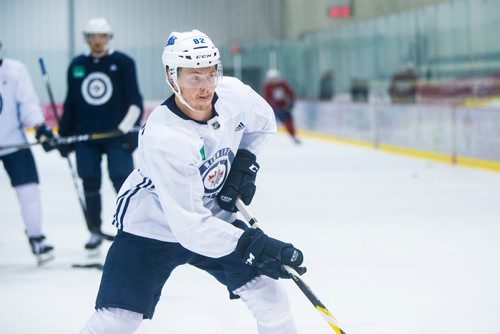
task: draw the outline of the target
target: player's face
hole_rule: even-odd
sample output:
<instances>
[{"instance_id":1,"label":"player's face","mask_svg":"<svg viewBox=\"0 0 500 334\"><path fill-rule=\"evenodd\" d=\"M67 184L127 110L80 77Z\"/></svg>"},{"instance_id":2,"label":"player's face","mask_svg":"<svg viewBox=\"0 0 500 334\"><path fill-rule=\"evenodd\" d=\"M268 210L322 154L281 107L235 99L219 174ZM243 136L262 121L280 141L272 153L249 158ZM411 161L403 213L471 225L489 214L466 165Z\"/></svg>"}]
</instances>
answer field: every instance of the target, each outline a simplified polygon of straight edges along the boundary
<instances>
[{"instance_id":1,"label":"player's face","mask_svg":"<svg viewBox=\"0 0 500 334\"><path fill-rule=\"evenodd\" d=\"M201 111L211 111L211 102L214 95L218 77L217 74L216 66L210 66L212 67L198 68L181 68L179 71L177 81L182 94L187 103L195 109Z\"/></svg>"},{"instance_id":2,"label":"player's face","mask_svg":"<svg viewBox=\"0 0 500 334\"><path fill-rule=\"evenodd\" d=\"M109 41L109 36L106 34L90 34L88 35L87 36L87 42L90 48L92 55L97 56L101 56L107 53L107 45Z\"/></svg>"}]
</instances>

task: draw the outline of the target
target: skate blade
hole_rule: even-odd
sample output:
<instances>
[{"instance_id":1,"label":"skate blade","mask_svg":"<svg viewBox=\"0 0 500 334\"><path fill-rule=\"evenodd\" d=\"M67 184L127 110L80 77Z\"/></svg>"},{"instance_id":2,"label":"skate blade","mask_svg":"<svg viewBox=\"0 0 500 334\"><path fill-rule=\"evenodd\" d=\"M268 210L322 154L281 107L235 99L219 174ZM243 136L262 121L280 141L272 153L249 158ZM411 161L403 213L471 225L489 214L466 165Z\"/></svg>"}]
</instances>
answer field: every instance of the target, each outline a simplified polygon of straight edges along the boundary
<instances>
[{"instance_id":1,"label":"skate blade","mask_svg":"<svg viewBox=\"0 0 500 334\"><path fill-rule=\"evenodd\" d=\"M53 260L55 257L53 253L48 253L44 254L36 255L36 258L38 266L42 266L47 263Z\"/></svg>"},{"instance_id":2,"label":"skate blade","mask_svg":"<svg viewBox=\"0 0 500 334\"><path fill-rule=\"evenodd\" d=\"M72 264L72 268L92 269L103 270L103 265L100 263L90 263L84 264L74 263L76 264Z\"/></svg>"}]
</instances>

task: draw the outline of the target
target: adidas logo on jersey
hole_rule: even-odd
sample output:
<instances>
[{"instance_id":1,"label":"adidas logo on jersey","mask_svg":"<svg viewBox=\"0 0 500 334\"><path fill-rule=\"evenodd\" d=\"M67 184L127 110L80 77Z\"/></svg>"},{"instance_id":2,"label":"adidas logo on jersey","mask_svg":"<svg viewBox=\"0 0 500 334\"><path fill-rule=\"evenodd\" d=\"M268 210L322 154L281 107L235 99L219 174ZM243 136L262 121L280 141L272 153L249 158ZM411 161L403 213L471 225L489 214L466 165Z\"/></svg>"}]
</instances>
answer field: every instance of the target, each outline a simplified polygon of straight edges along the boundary
<instances>
[{"instance_id":1,"label":"adidas logo on jersey","mask_svg":"<svg viewBox=\"0 0 500 334\"><path fill-rule=\"evenodd\" d=\"M245 127L244 123L242 122L240 122L234 130L236 132L244 129Z\"/></svg>"}]
</instances>

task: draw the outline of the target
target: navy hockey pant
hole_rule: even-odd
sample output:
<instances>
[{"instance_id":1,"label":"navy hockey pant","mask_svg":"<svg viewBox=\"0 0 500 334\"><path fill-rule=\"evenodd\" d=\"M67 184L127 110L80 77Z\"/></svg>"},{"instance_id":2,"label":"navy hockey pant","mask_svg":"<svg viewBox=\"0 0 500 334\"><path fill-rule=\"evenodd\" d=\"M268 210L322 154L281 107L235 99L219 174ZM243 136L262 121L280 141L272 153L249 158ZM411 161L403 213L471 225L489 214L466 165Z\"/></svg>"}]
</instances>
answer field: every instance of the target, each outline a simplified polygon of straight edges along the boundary
<instances>
[{"instance_id":1,"label":"navy hockey pant","mask_svg":"<svg viewBox=\"0 0 500 334\"><path fill-rule=\"evenodd\" d=\"M9 176L12 187L32 183L39 183L39 180L34 158L30 149L23 149L0 157Z\"/></svg>"},{"instance_id":2,"label":"navy hockey pant","mask_svg":"<svg viewBox=\"0 0 500 334\"><path fill-rule=\"evenodd\" d=\"M133 169L133 161L132 154L125 150L122 146L122 138L114 138L100 141L77 143L75 147L78 174L82 180L89 224L89 231L100 231L101 223L101 198L100 191L102 175L101 170L101 166L102 156L106 154L109 176L116 192L118 192L123 183Z\"/></svg>"},{"instance_id":3,"label":"navy hockey pant","mask_svg":"<svg viewBox=\"0 0 500 334\"><path fill-rule=\"evenodd\" d=\"M210 258L193 252L174 242L168 242L142 237L119 230L107 255L96 303L95 309L107 307L115 307L143 314L144 318L151 319L161 294L163 287L173 270L177 267L184 264L190 264L209 273L229 290L231 299L239 297L231 293L259 275L256 269L244 263L239 255L234 252L220 258ZM233 225L243 229L248 228L242 222L237 220ZM189 290L184 293L189 294Z\"/></svg>"}]
</instances>

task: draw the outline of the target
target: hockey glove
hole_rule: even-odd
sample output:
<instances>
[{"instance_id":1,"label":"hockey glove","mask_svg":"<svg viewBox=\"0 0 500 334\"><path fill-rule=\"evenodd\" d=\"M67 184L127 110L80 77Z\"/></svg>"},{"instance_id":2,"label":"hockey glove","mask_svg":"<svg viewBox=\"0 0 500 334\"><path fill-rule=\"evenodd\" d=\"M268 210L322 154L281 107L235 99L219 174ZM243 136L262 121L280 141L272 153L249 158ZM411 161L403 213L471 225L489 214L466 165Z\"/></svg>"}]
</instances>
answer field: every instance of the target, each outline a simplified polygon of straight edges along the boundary
<instances>
[{"instance_id":1,"label":"hockey glove","mask_svg":"<svg viewBox=\"0 0 500 334\"><path fill-rule=\"evenodd\" d=\"M138 133L136 132L130 132L126 134L125 134L121 145L123 149L129 153L133 153L138 146Z\"/></svg>"},{"instance_id":2,"label":"hockey glove","mask_svg":"<svg viewBox=\"0 0 500 334\"><path fill-rule=\"evenodd\" d=\"M243 149L239 149L233 161L229 174L221 190L217 196L217 201L220 207L224 210L232 212L236 212L237 210L235 203L239 196L246 205L250 204L255 193L256 189L255 183L256 175L260 167L256 160L256 156L252 153Z\"/></svg>"},{"instance_id":3,"label":"hockey glove","mask_svg":"<svg viewBox=\"0 0 500 334\"><path fill-rule=\"evenodd\" d=\"M56 146L61 156L65 158L68 157L69 153L70 153L75 150L75 145L73 144L61 144Z\"/></svg>"},{"instance_id":4,"label":"hockey glove","mask_svg":"<svg viewBox=\"0 0 500 334\"><path fill-rule=\"evenodd\" d=\"M307 271L306 267L301 267L303 260L303 256L302 252L291 244L269 237L261 230L253 228L245 231L240 238L236 247L236 251L242 258L245 263L258 269L261 274L268 276L274 279L283 278L290 278L290 274L283 268L283 264L291 267L301 275Z\"/></svg>"},{"instance_id":5,"label":"hockey glove","mask_svg":"<svg viewBox=\"0 0 500 334\"><path fill-rule=\"evenodd\" d=\"M56 148L55 137L52 132L51 129L45 124L43 123L36 127L36 129L35 138L40 142L43 148L46 152L48 152Z\"/></svg>"}]
</instances>

